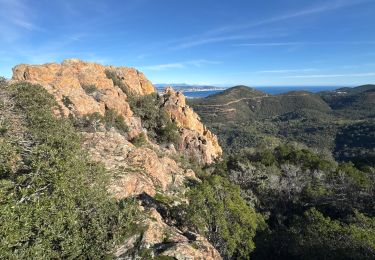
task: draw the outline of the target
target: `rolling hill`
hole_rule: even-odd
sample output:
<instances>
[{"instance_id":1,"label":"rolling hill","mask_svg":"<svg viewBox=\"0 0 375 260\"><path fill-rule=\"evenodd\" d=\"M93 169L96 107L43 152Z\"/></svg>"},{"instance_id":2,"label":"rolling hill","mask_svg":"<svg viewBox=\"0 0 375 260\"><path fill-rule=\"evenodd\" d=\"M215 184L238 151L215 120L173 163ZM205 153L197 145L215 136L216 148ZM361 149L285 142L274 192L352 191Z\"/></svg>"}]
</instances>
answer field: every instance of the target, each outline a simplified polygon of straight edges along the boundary
<instances>
[{"instance_id":1,"label":"rolling hill","mask_svg":"<svg viewBox=\"0 0 375 260\"><path fill-rule=\"evenodd\" d=\"M295 91L277 95L272 95L244 86L237 86L226 90L218 94L200 99L189 100L189 103L200 116L205 123L218 135L221 143L230 154L246 148L262 145L273 145L282 142L297 142L313 148L333 154L336 159L358 161L374 161L375 137L371 132L375 123L375 85L365 85L353 88L342 88L332 91L313 93L302 91ZM354 142L353 137L357 132L366 137Z\"/></svg>"}]
</instances>

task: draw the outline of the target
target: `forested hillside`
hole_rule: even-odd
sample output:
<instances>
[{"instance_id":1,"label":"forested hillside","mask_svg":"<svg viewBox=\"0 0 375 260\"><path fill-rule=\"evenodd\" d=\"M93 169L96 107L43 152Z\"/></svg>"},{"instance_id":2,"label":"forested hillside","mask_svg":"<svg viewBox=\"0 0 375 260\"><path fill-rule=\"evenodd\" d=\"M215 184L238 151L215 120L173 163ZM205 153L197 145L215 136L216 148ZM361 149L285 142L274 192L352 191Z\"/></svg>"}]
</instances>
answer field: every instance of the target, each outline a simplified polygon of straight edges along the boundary
<instances>
[{"instance_id":1,"label":"forested hillside","mask_svg":"<svg viewBox=\"0 0 375 260\"><path fill-rule=\"evenodd\" d=\"M243 86L231 88L219 94L202 99L190 100L190 103L199 114L204 122L217 134L226 154L225 159L216 166L214 173L228 178L233 183L239 185L242 195L250 205L264 216L266 223L265 228L258 231L254 239L256 247L250 258L257 259L373 259L375 255L375 204L373 200L375 183L375 120L374 95L375 86L368 85L356 88L348 88L314 94L306 92L294 92L278 95L268 95Z\"/></svg>"},{"instance_id":2,"label":"forested hillside","mask_svg":"<svg viewBox=\"0 0 375 260\"><path fill-rule=\"evenodd\" d=\"M288 142L296 142L304 144L311 148L327 153L331 153L337 160L352 161L358 165L362 163L375 165L375 138L373 129L375 125L375 85L366 85L354 88L343 88L328 92L312 93L300 91L276 95L269 95L243 86L231 88L219 94L202 99L194 99L189 102L199 114L204 122L218 135L222 145L231 153L243 148L273 145Z\"/></svg>"}]
</instances>

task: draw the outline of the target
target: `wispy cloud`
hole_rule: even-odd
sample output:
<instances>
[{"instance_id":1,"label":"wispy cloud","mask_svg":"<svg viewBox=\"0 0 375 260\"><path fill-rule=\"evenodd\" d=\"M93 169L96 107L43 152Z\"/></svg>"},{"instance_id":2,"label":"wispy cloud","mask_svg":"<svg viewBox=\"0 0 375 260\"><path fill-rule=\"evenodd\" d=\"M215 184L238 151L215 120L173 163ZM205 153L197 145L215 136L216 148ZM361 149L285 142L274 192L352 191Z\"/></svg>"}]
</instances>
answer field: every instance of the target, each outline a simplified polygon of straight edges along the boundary
<instances>
[{"instance_id":1,"label":"wispy cloud","mask_svg":"<svg viewBox=\"0 0 375 260\"><path fill-rule=\"evenodd\" d=\"M232 46L236 46L240 47L245 46L243 47L250 46L262 46L260 47L266 46L264 47L271 46L288 46L301 45L306 43L298 42L269 42L267 43L263 42L261 43L247 43L235 44Z\"/></svg>"},{"instance_id":2,"label":"wispy cloud","mask_svg":"<svg viewBox=\"0 0 375 260\"><path fill-rule=\"evenodd\" d=\"M375 45L375 41L330 41L322 42L324 41L320 42L265 42L249 43L245 43L235 44L232 46L243 47L264 47L283 46L291 46L312 45Z\"/></svg>"},{"instance_id":3,"label":"wispy cloud","mask_svg":"<svg viewBox=\"0 0 375 260\"><path fill-rule=\"evenodd\" d=\"M179 50L193 47L207 44L212 43L216 43L230 41L239 40L243 40L247 39L248 40L253 39L266 38L270 37L271 33L267 32L268 33L248 33L244 34L228 35L217 36L203 37L195 37L191 39L187 39L181 43L176 45L171 49L175 50ZM280 33L272 33L273 37L280 36L285 36L286 33L282 32L278 32Z\"/></svg>"},{"instance_id":4,"label":"wispy cloud","mask_svg":"<svg viewBox=\"0 0 375 260\"><path fill-rule=\"evenodd\" d=\"M0 40L10 43L18 39L26 33L24 32L43 31L45 30L40 27L34 22L35 14L31 6L28 6L25 1L19 0L0 0L0 16L1 20L0 29Z\"/></svg>"},{"instance_id":5,"label":"wispy cloud","mask_svg":"<svg viewBox=\"0 0 375 260\"><path fill-rule=\"evenodd\" d=\"M199 59L197 60L192 60L185 62L186 64L191 65L196 67L200 67L204 65L211 65L209 64L213 65L222 63L220 61L216 61L203 59Z\"/></svg>"},{"instance_id":6,"label":"wispy cloud","mask_svg":"<svg viewBox=\"0 0 375 260\"><path fill-rule=\"evenodd\" d=\"M80 51L80 52L70 50L66 48L82 40L86 36L83 34L73 34L69 35L63 35L56 39L46 41L36 46L27 44L19 43L13 45L9 48L14 55L22 58L24 62L34 63L38 64L42 63L55 61L59 61L66 58L73 57L80 57L89 59L93 60L96 56L91 53L87 52Z\"/></svg>"},{"instance_id":7,"label":"wispy cloud","mask_svg":"<svg viewBox=\"0 0 375 260\"><path fill-rule=\"evenodd\" d=\"M307 72L318 71L318 69L312 68L309 68L305 69L288 69L272 70L265 70L259 71L256 73L285 73L302 72Z\"/></svg>"},{"instance_id":8,"label":"wispy cloud","mask_svg":"<svg viewBox=\"0 0 375 260\"><path fill-rule=\"evenodd\" d=\"M369 72L367 73L361 73L343 74L324 74L306 75L302 75L286 76L283 78L329 78L348 77L362 77L375 76L375 72Z\"/></svg>"},{"instance_id":9,"label":"wispy cloud","mask_svg":"<svg viewBox=\"0 0 375 260\"><path fill-rule=\"evenodd\" d=\"M170 49L175 50L180 50L208 44L212 43L229 42L227 41L244 40L259 39L263 38L278 37L288 36L290 33L286 31L282 30L276 30L264 30L261 32L249 32L238 34L229 34L207 35L203 35L188 37L182 40L180 40Z\"/></svg>"},{"instance_id":10,"label":"wispy cloud","mask_svg":"<svg viewBox=\"0 0 375 260\"><path fill-rule=\"evenodd\" d=\"M327 1L326 3L314 6L308 7L307 8L288 13L267 18L253 22L237 25L238 24L232 25L228 25L218 28L212 30L207 33L211 34L226 33L236 31L248 29L265 25L292 19L295 18L307 16L326 12L331 11L338 9L356 5L371 1L371 0L338 0L334 1Z\"/></svg>"},{"instance_id":11,"label":"wispy cloud","mask_svg":"<svg viewBox=\"0 0 375 260\"><path fill-rule=\"evenodd\" d=\"M160 71L170 69L178 69L185 68L185 65L182 63L167 63L165 64L161 64L146 66L140 67L144 70Z\"/></svg>"},{"instance_id":12,"label":"wispy cloud","mask_svg":"<svg viewBox=\"0 0 375 260\"><path fill-rule=\"evenodd\" d=\"M192 47L206 44L210 43L214 43L226 41L235 40L247 39L251 36L247 35L231 35L231 36L211 37L204 38L198 39L194 39L190 41L182 43L172 48L173 49L175 50L184 49Z\"/></svg>"},{"instance_id":13,"label":"wispy cloud","mask_svg":"<svg viewBox=\"0 0 375 260\"><path fill-rule=\"evenodd\" d=\"M218 61L213 61L202 59L198 59L200 60L192 60L188 61L171 63L161 64L146 66L141 66L141 69L146 70L157 71L161 71L171 69L181 69L186 68L189 66L200 67L205 65L214 64L218 64L222 63Z\"/></svg>"},{"instance_id":14,"label":"wispy cloud","mask_svg":"<svg viewBox=\"0 0 375 260\"><path fill-rule=\"evenodd\" d=\"M254 31L250 31L247 29L253 29L261 26L289 20L294 18L303 17L335 10L368 2L370 0L337 0L335 1L330 1L326 3L314 6L288 13L272 17L269 17L262 20L246 23L227 25L209 30L204 33L183 39L182 42L172 48L175 50L190 48L211 43L215 43L229 41L265 37L265 35L262 36L256 35ZM276 42L272 43L258 43L240 44L237 46L275 46L298 45L307 44L303 42ZM285 33L280 35L267 33L267 37L276 37L285 36ZM242 31L246 31L246 33L238 33ZM319 43L311 43L314 44L321 44Z\"/></svg>"}]
</instances>

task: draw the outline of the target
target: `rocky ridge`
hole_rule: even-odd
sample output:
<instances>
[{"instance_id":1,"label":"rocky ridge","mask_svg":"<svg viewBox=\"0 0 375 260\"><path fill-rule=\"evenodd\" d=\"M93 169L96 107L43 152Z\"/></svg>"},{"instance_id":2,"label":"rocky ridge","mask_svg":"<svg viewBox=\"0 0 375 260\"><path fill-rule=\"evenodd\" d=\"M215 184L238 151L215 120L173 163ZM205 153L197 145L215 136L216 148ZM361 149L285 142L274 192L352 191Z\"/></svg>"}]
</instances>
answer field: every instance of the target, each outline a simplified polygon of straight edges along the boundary
<instances>
[{"instance_id":1,"label":"rocky ridge","mask_svg":"<svg viewBox=\"0 0 375 260\"><path fill-rule=\"evenodd\" d=\"M186 103L182 93L176 92L169 88L162 94L163 100L163 107L178 127L182 142L177 150L164 148L149 140L144 145L137 147L129 141L147 131L142 128L141 119L135 116L129 104L129 95L142 96L157 92L150 81L140 72L133 68L106 66L73 59L63 61L61 64L52 63L41 65L19 65L14 68L12 82L19 82L24 81L34 84L39 84L55 97L59 105L55 112L57 116L71 116L78 118L95 113L104 115L109 108L122 117L129 127L129 132L125 134L120 133L114 129L108 129L100 127L94 131L83 131L84 146L93 160L103 163L113 176L109 190L118 199L143 195L152 197L159 194L173 198L175 204L184 199L185 182L190 179L198 180L194 172L190 169L186 168L174 159L183 154L193 157L201 164L210 164L221 155L222 151L215 136L201 123L198 116ZM137 237L137 247L150 249L153 255L164 255L173 257L177 259L220 259L219 253L206 239L197 235L193 240L176 228L165 223L156 209L151 207L143 210L150 216L145 220L146 229L140 241ZM119 250L117 256L121 259L131 259L127 253L132 250L132 242L127 240ZM166 246L166 234L168 234L168 242Z\"/></svg>"},{"instance_id":2,"label":"rocky ridge","mask_svg":"<svg viewBox=\"0 0 375 260\"><path fill-rule=\"evenodd\" d=\"M53 63L41 65L30 65L22 64L13 68L13 82L24 81L41 85L55 97L60 106L64 116L72 115L80 117L86 115L97 113L104 115L106 110L111 109L123 117L130 129L129 134L129 139L133 138L143 132L140 119L134 116L128 101L128 95L142 96L157 92L150 81L143 74L134 68L107 66L75 59L64 60L61 64ZM178 149L188 155L194 155L201 164L211 164L215 158L221 157L222 151L215 136L203 126L198 116L191 108L186 105L185 98L182 93L170 89L166 89L164 107L180 128L183 141Z\"/></svg>"}]
</instances>

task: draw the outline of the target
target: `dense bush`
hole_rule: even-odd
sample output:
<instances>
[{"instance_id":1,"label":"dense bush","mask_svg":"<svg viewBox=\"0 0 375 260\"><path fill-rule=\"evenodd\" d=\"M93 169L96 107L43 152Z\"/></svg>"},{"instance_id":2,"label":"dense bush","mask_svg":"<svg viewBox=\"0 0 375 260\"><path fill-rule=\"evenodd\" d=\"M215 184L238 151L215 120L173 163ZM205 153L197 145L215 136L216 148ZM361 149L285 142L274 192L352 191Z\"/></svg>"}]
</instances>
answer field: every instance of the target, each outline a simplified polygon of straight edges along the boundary
<instances>
[{"instance_id":1,"label":"dense bush","mask_svg":"<svg viewBox=\"0 0 375 260\"><path fill-rule=\"evenodd\" d=\"M138 215L132 203L124 201L118 202L109 196L106 189L107 175L103 167L90 161L81 149L81 142L70 121L66 119L57 119L52 113L52 107L58 106L53 98L42 87L23 83L11 86L8 90L12 95L16 103L16 109L25 115L25 125L27 129L24 135L28 140L16 143L11 148L7 143L6 138L0 139L2 148L0 154L1 170L0 191L0 255L4 258L32 259L67 258L102 258L110 254L116 243L121 242L136 227L135 222ZM14 159L23 161L17 164L13 163Z\"/></svg>"},{"instance_id":2,"label":"dense bush","mask_svg":"<svg viewBox=\"0 0 375 260\"><path fill-rule=\"evenodd\" d=\"M366 259L374 255L373 236L369 235L374 233L373 218L375 211L373 200L375 189L375 169L360 170L350 163L337 163L324 155L315 153L309 149L288 145L281 145L273 149L251 150L230 158L215 171L222 175L229 174L229 178L241 187L241 192L249 204L254 205L258 212L262 212L267 218L268 229L258 233L255 239L257 249L253 255L256 259L267 259L271 258L286 259L315 259L319 258L338 259L348 259L352 255L354 259ZM342 237L340 241L335 240Z\"/></svg>"},{"instance_id":3,"label":"dense bush","mask_svg":"<svg viewBox=\"0 0 375 260\"><path fill-rule=\"evenodd\" d=\"M291 236L293 243L292 251L295 256L302 259L316 259L320 258L329 259L374 259L375 255L375 217L371 218L357 212L349 222L345 223L326 217L316 209L312 208L304 213L302 217L298 217L292 224L288 231Z\"/></svg>"},{"instance_id":4,"label":"dense bush","mask_svg":"<svg viewBox=\"0 0 375 260\"><path fill-rule=\"evenodd\" d=\"M161 102L162 102L161 98L155 93L143 96L134 97L130 100L130 104L131 108L135 115L141 118L142 122L142 126L147 129L147 133L150 138L155 140L161 144L172 143L178 145L180 141L180 135L178 131L178 128L174 122L172 122L169 116L163 108Z\"/></svg>"},{"instance_id":5,"label":"dense bush","mask_svg":"<svg viewBox=\"0 0 375 260\"><path fill-rule=\"evenodd\" d=\"M107 128L115 127L120 133L126 133L130 130L129 129L123 117L124 116L119 115L115 110L111 109L106 109L104 119L105 124Z\"/></svg>"},{"instance_id":6,"label":"dense bush","mask_svg":"<svg viewBox=\"0 0 375 260\"><path fill-rule=\"evenodd\" d=\"M140 133L138 136L134 137L131 141L131 143L137 147L139 147L147 143L147 138L145 134L144 133Z\"/></svg>"},{"instance_id":7,"label":"dense bush","mask_svg":"<svg viewBox=\"0 0 375 260\"><path fill-rule=\"evenodd\" d=\"M171 121L170 117L168 115L161 105L161 98L155 93L143 96L137 96L132 93L129 88L114 71L106 70L105 72L107 77L113 81L114 85L118 86L123 92L127 95L130 106L135 115L141 118L142 122L142 126L148 131L147 134L150 138L156 141L160 144L172 143L178 145L180 141L180 136L178 132L178 129L175 123Z\"/></svg>"},{"instance_id":8,"label":"dense bush","mask_svg":"<svg viewBox=\"0 0 375 260\"><path fill-rule=\"evenodd\" d=\"M227 179L219 176L213 176L206 179L201 183L194 187L189 193L189 199L190 203L187 212L187 216L190 226L193 226L200 233L205 235L208 239L219 251L224 258L236 258L245 259L249 258L249 254L254 250L255 246L253 239L255 235L257 227L262 224L263 219L250 207L246 203L241 197L239 187L230 183Z\"/></svg>"},{"instance_id":9,"label":"dense bush","mask_svg":"<svg viewBox=\"0 0 375 260\"><path fill-rule=\"evenodd\" d=\"M129 129L123 117L124 116L119 115L115 110L111 109L107 109L104 116L103 116L96 112L97 113L88 114L82 117L72 117L70 118L74 126L79 129L90 132L93 131L97 131L100 126L104 126L108 131L113 127L119 132L123 134L128 133Z\"/></svg>"},{"instance_id":10,"label":"dense bush","mask_svg":"<svg viewBox=\"0 0 375 260\"><path fill-rule=\"evenodd\" d=\"M83 85L82 87L87 95L91 96L92 97L98 102L101 100L102 93L99 90L95 85Z\"/></svg>"},{"instance_id":11,"label":"dense bush","mask_svg":"<svg viewBox=\"0 0 375 260\"><path fill-rule=\"evenodd\" d=\"M287 225L279 225L257 235L255 240L257 248L255 252L252 256L253 259L374 259L375 255L375 218L366 216L363 214L355 212L345 221L336 220L332 218L325 216L315 208L311 208L298 215L294 215L289 218Z\"/></svg>"}]
</instances>

